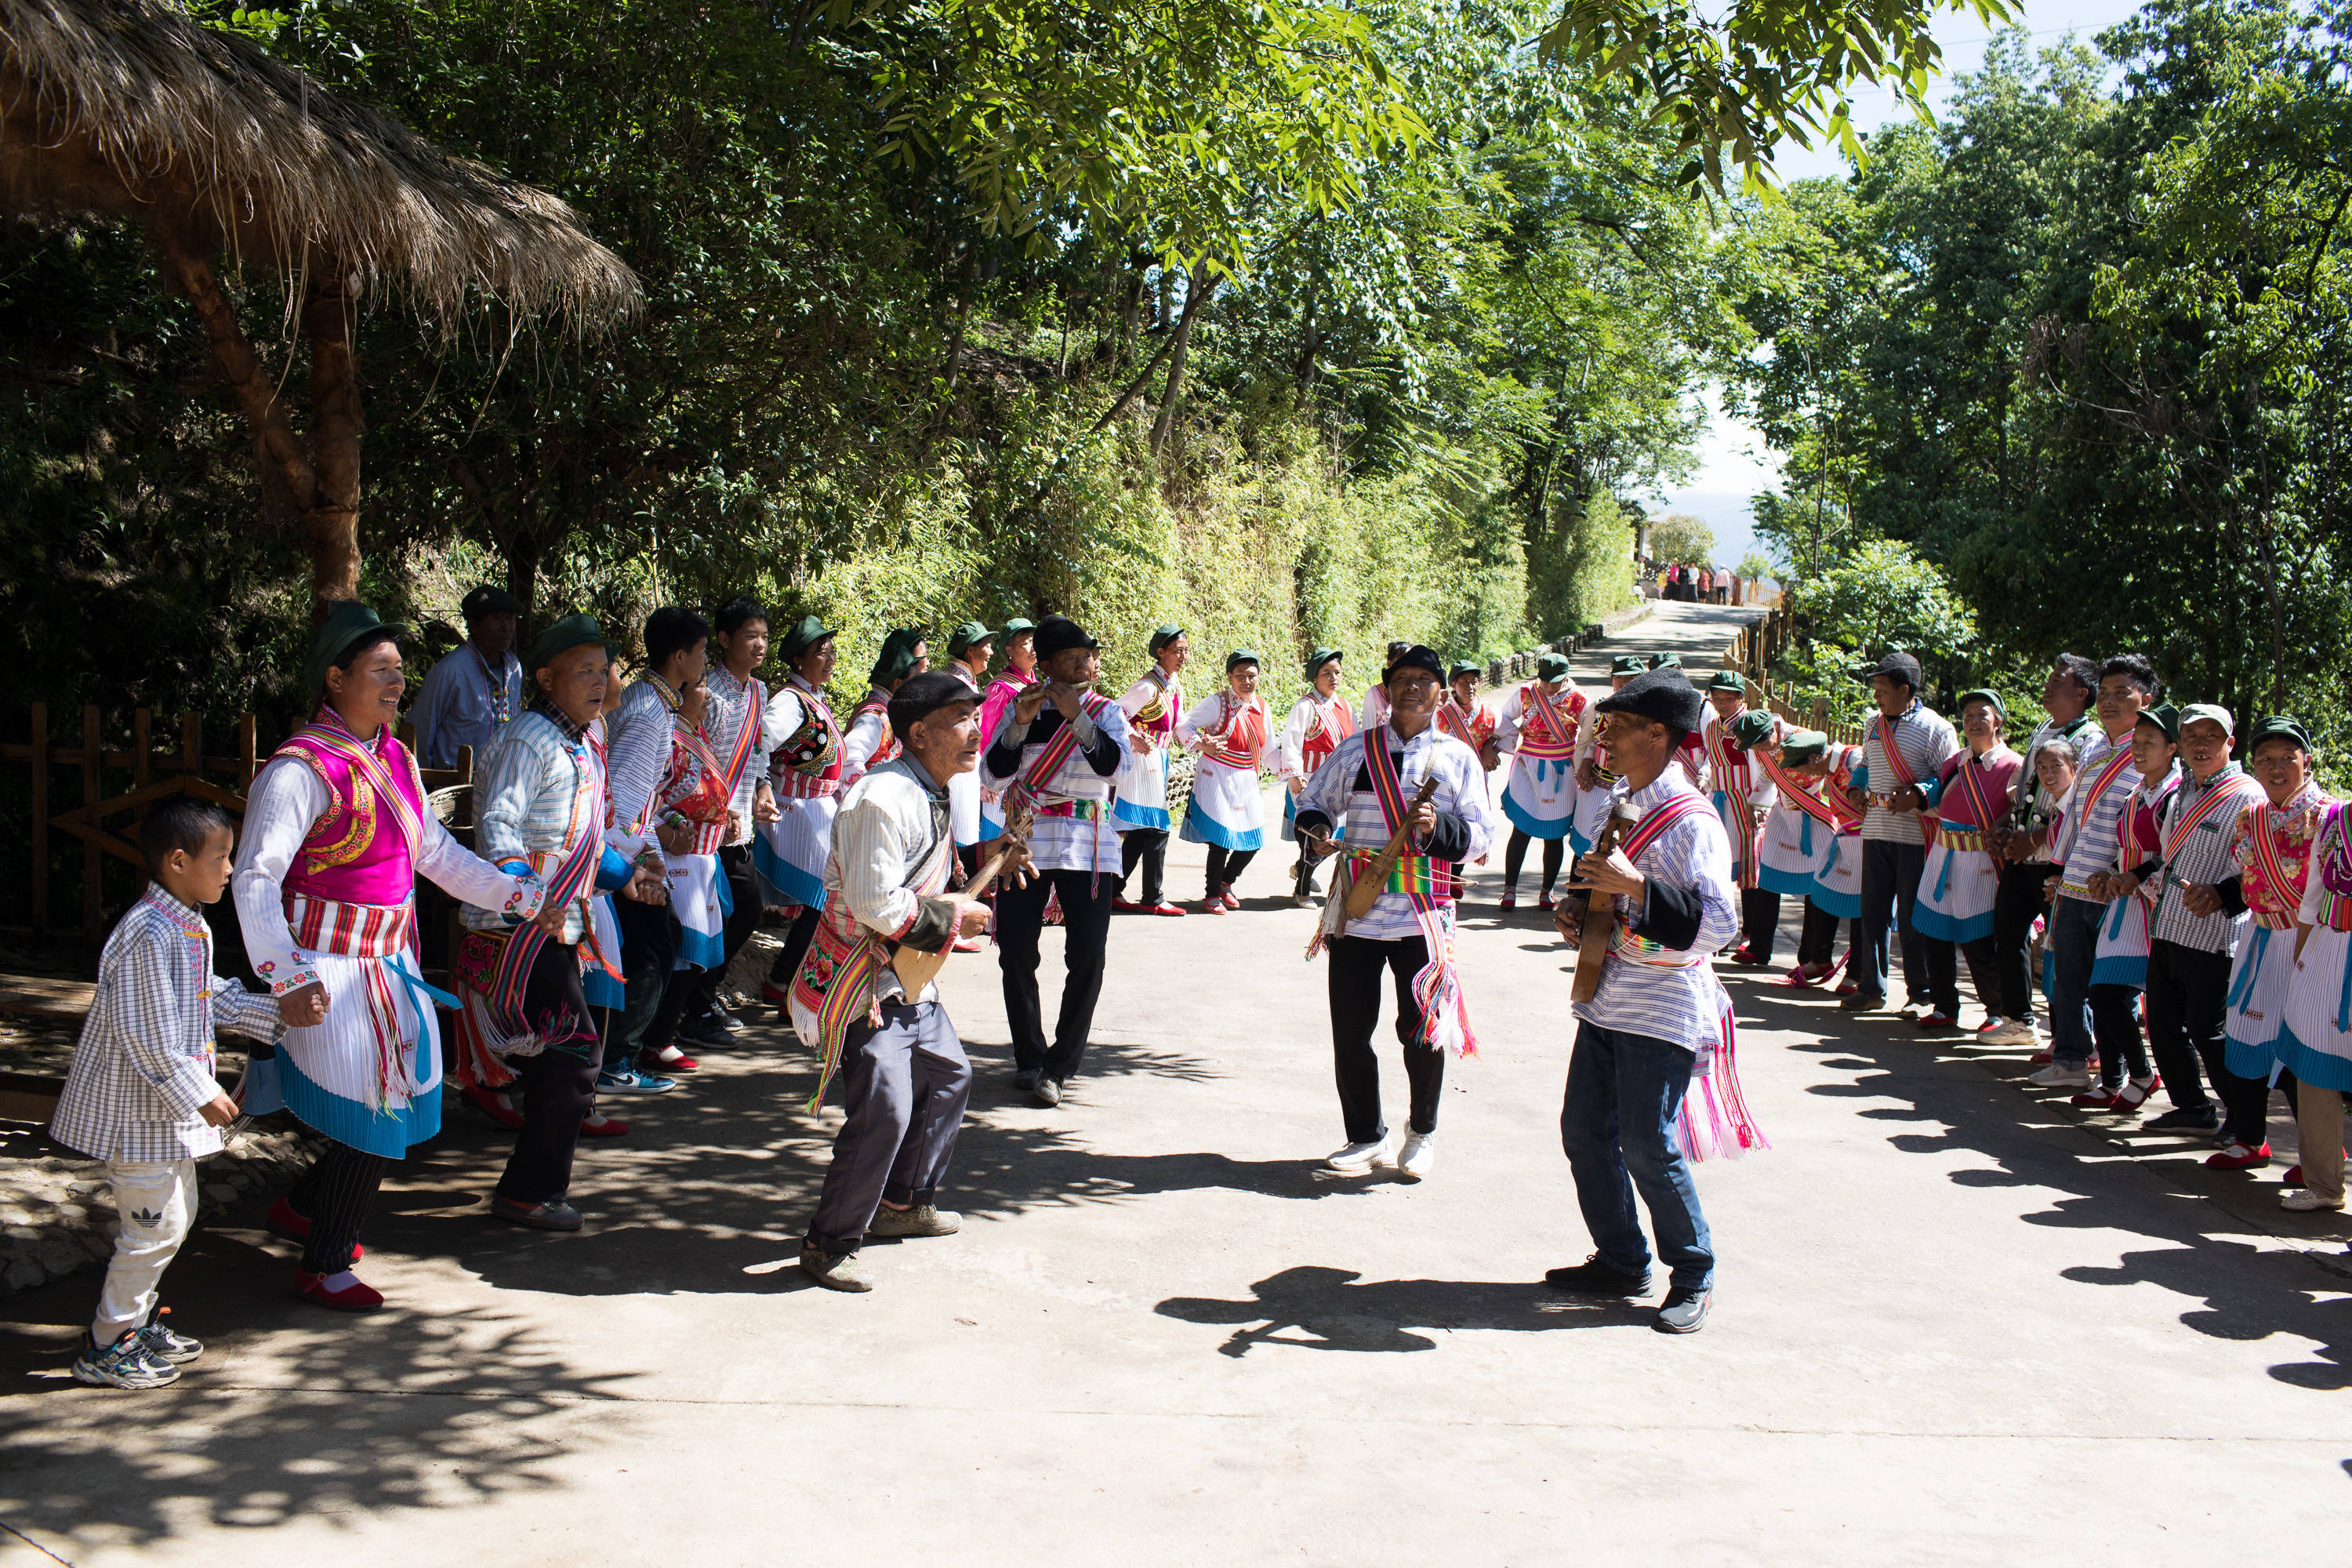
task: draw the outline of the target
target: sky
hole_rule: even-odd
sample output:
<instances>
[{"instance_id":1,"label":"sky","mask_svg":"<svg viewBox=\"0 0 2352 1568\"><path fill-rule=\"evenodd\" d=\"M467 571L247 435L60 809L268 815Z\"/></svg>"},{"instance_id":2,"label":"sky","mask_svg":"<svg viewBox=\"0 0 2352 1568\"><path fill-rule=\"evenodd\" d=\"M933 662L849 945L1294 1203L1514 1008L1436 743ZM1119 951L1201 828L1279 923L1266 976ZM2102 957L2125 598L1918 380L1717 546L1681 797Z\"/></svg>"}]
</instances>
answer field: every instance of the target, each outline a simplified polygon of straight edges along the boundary
<instances>
[{"instance_id":1,"label":"sky","mask_svg":"<svg viewBox=\"0 0 2352 1568\"><path fill-rule=\"evenodd\" d=\"M1652 516L1671 512L1693 514L1707 522L1715 536L1717 563L1733 566L1756 545L1749 520L1749 497L1778 483L1778 463L1753 427L1725 417L1710 397L1710 427L1696 448L1701 466L1686 484L1661 494L1636 497ZM2038 45L2056 43L2070 30L2087 42L2094 34L2132 16L2139 7L2133 0L2026 0L2021 10L2021 24L2032 31ZM1990 34L1971 16L1945 16L1931 29L1944 51L1945 71L1930 87L1929 102L1939 113L1950 96L1952 79L1980 67ZM1834 147L1806 151L1788 147L1775 163L1782 179L1841 177L1848 171ZM1909 110L1897 110L1886 89L1866 89L1851 100L1856 127L1866 130L1909 117Z\"/></svg>"}]
</instances>

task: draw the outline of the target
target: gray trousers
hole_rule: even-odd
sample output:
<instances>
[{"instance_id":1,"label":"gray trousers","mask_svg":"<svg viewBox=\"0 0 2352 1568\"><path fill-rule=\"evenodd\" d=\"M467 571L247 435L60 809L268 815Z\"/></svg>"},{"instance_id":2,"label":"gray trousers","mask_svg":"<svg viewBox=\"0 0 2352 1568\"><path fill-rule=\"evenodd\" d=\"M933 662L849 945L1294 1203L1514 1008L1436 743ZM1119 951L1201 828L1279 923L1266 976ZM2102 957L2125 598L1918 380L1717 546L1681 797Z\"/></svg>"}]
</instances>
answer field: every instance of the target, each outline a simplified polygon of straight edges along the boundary
<instances>
[{"instance_id":1,"label":"gray trousers","mask_svg":"<svg viewBox=\"0 0 2352 1568\"><path fill-rule=\"evenodd\" d=\"M879 1029L859 1021L845 1037L835 1092L846 1113L806 1240L832 1254L855 1253L884 1197L904 1205L931 1203L950 1162L971 1088L972 1072L962 1045L944 1008L936 1003L885 1005Z\"/></svg>"}]
</instances>

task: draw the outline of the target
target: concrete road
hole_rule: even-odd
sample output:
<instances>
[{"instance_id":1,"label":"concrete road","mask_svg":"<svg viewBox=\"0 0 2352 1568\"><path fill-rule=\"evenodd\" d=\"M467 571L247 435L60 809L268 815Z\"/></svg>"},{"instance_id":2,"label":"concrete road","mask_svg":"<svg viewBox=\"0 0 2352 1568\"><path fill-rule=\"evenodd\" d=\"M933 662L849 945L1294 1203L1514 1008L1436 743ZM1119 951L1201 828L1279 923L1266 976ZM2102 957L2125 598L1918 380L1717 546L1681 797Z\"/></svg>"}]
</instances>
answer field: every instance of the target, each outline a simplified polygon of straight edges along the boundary
<instances>
[{"instance_id":1,"label":"concrete road","mask_svg":"<svg viewBox=\"0 0 2352 1568\"><path fill-rule=\"evenodd\" d=\"M1657 1335L1643 1310L1561 1300L1538 1279L1588 1252L1556 1134L1570 1034L1563 957L1537 912L1496 913L1492 867L1473 879L1463 959L1486 1053L1449 1073L1438 1169L1426 1183L1325 1177L1315 1162L1343 1141L1329 1079L1323 967L1302 960L1313 914L1288 906L1278 850L1250 869L1238 915L1117 921L1095 1051L1069 1103L1047 1112L1013 1097L992 959L958 958L947 990L982 1075L953 1179L961 1237L876 1247L879 1289L852 1298L807 1288L791 1260L824 1167L830 1119L804 1114L810 1061L771 1030L712 1061L684 1093L620 1108L635 1132L584 1152L574 1192L591 1224L574 1237L519 1233L483 1213L504 1148L489 1131L457 1128L402 1169L366 1238L390 1310L347 1321L289 1299L291 1252L247 1216L196 1237L168 1279L177 1324L212 1347L173 1391L140 1395L76 1388L64 1370L95 1286L84 1279L25 1297L0 1338L0 1520L69 1563L2209 1563L2221 1556L2339 1561L2352 1498L2352 1314L2340 1217L2281 1215L2274 1181L2204 1171L2186 1141L2102 1131L2017 1084L2024 1063L1737 975L1745 1081L1775 1149L1698 1173L1722 1258L1716 1315L1695 1338ZM1189 893L1202 862L1183 846L1171 875ZM0 1535L0 1561L48 1561Z\"/></svg>"}]
</instances>

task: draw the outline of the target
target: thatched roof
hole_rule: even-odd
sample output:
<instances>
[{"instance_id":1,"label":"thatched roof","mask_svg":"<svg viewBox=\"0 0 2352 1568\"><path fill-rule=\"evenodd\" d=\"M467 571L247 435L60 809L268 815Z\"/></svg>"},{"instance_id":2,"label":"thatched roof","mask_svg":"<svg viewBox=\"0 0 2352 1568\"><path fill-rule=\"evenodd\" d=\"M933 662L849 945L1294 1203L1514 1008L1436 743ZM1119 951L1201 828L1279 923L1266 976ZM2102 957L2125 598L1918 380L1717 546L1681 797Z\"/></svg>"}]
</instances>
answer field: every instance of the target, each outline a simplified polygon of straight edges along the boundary
<instances>
[{"instance_id":1,"label":"thatched roof","mask_svg":"<svg viewBox=\"0 0 2352 1568\"><path fill-rule=\"evenodd\" d=\"M384 115L338 98L245 38L200 27L174 0L0 0L0 209L32 215L98 210L163 230L183 244L263 260L289 272L337 264L356 274L362 290L394 290L446 327L489 294L517 310L588 328L633 313L642 301L636 278L618 258L591 239L565 202L438 149Z\"/></svg>"}]
</instances>

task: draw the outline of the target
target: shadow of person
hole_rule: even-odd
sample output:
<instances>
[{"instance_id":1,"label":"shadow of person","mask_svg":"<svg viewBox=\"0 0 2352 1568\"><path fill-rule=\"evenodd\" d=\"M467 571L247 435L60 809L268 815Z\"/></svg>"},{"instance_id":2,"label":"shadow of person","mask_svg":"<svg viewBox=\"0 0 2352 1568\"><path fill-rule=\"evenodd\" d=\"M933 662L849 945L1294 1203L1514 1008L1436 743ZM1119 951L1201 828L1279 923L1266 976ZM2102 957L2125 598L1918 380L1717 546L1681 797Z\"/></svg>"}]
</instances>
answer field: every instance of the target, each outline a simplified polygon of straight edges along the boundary
<instances>
[{"instance_id":1,"label":"shadow of person","mask_svg":"<svg viewBox=\"0 0 2352 1568\"><path fill-rule=\"evenodd\" d=\"M2083 1283L2111 1286L2148 1282L2205 1300L2205 1309L2183 1311L2179 1321L2200 1333L2224 1340L2256 1343L2280 1334L2312 1341L2317 1347L2309 1359L2273 1364L2268 1375L2294 1386L2328 1393L2352 1387L2352 1324L2340 1300L2315 1301L2314 1290L2334 1291L2343 1282L2329 1279L2307 1259L2261 1254L2252 1245L2227 1241L2199 1246L2127 1252L2116 1268L2080 1266L2062 1270L2062 1277Z\"/></svg>"},{"instance_id":2,"label":"shadow of person","mask_svg":"<svg viewBox=\"0 0 2352 1568\"><path fill-rule=\"evenodd\" d=\"M1496 1330L1523 1331L1647 1324L1654 1310L1625 1302L1591 1303L1564 1295L1541 1283L1397 1279L1360 1283L1360 1272L1320 1266L1297 1266L1255 1283L1250 1299L1171 1298L1154 1307L1160 1315L1203 1325L1236 1325L1217 1352L1236 1359L1260 1345L1364 1352L1415 1352L1437 1348L1435 1339L1417 1331Z\"/></svg>"}]
</instances>

